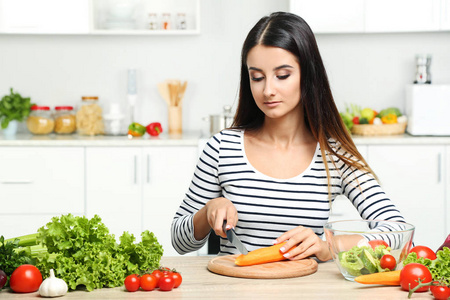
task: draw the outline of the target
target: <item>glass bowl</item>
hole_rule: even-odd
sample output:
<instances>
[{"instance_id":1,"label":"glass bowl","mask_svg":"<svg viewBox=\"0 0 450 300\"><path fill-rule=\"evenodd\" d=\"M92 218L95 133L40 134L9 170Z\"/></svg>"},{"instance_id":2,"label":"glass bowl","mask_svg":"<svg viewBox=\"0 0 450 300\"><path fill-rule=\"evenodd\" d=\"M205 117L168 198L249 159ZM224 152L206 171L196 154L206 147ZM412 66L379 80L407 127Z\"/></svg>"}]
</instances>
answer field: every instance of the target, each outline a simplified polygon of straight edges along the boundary
<instances>
[{"instance_id":1,"label":"glass bowl","mask_svg":"<svg viewBox=\"0 0 450 300\"><path fill-rule=\"evenodd\" d=\"M396 266L393 270L402 268L402 263L411 249L415 228L412 224L394 221L374 220L341 220L327 223L324 227L325 236L332 256L344 278L353 282L355 277L366 274L388 271L390 269L383 269L380 264L380 260L384 254L390 254L396 259Z\"/></svg>"}]
</instances>

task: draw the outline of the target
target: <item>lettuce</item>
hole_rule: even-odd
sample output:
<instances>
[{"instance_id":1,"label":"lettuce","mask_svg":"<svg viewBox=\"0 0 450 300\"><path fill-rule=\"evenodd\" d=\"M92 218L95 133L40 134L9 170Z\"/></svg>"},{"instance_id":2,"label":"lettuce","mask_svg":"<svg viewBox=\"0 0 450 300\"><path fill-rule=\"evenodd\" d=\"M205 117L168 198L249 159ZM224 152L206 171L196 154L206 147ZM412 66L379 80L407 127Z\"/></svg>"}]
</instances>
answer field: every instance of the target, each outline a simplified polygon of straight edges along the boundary
<instances>
[{"instance_id":1,"label":"lettuce","mask_svg":"<svg viewBox=\"0 0 450 300\"><path fill-rule=\"evenodd\" d=\"M38 229L37 239L49 252L38 257L36 265L43 274L49 274L49 269L54 269L56 276L62 279L67 283L70 290L84 287L88 291L105 287L115 287L123 285L125 277L130 274L142 272L148 269L155 269L159 267L160 260L163 254L163 249L152 232L144 231L141 235L141 242L136 243L133 235L126 232L119 238L120 244L116 242L114 235L109 233L108 228L101 222L101 218L97 215L90 219L83 217L79 217L69 214L55 217L45 226Z\"/></svg>"},{"instance_id":2,"label":"lettuce","mask_svg":"<svg viewBox=\"0 0 450 300\"><path fill-rule=\"evenodd\" d=\"M413 252L408 254L408 255L402 264L406 265L410 263L419 263L426 266L430 271L433 277L433 280L443 280L448 283L450 283L450 249L447 247L442 247L444 248L436 253L437 258L435 260L431 260L427 258L417 258L417 254Z\"/></svg>"}]
</instances>

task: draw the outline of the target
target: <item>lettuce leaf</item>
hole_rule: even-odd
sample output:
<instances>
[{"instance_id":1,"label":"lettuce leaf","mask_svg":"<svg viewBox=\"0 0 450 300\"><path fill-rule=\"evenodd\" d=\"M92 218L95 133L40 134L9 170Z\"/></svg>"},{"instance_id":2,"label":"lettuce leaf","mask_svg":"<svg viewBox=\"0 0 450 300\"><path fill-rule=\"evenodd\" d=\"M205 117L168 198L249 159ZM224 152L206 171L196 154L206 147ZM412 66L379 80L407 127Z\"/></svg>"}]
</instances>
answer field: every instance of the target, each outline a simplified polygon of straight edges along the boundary
<instances>
[{"instance_id":1,"label":"lettuce leaf","mask_svg":"<svg viewBox=\"0 0 450 300\"><path fill-rule=\"evenodd\" d=\"M120 245L116 241L114 235L109 233L108 228L101 222L101 218L97 215L90 219L69 214L54 218L46 226L39 228L37 240L47 247L49 253L37 258L37 266L43 274L49 274L49 269L54 269L56 276L62 279L67 283L70 290L84 287L88 291L105 287L115 287L123 285L126 276L133 273L139 273L149 269L155 269L159 267L160 260L163 254L163 249L152 232L144 231L141 235L141 242L135 243L135 236L125 231L119 239Z\"/></svg>"},{"instance_id":2,"label":"lettuce leaf","mask_svg":"<svg viewBox=\"0 0 450 300\"><path fill-rule=\"evenodd\" d=\"M410 263L419 263L426 266L430 271L433 277L433 280L443 280L448 283L450 283L450 250L448 247L444 247L444 248L436 253L437 258L435 260L431 260L426 258L417 258L417 254L413 252L408 254L408 255L402 264L406 265Z\"/></svg>"}]
</instances>

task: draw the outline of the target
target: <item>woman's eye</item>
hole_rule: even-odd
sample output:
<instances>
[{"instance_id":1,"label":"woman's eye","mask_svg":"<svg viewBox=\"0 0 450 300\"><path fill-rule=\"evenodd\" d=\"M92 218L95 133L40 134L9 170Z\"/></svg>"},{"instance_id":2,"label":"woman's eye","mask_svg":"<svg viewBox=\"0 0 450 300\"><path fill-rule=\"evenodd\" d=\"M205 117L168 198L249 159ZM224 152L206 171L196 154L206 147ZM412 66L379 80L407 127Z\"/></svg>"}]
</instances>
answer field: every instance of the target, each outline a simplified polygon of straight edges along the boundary
<instances>
[{"instance_id":1,"label":"woman's eye","mask_svg":"<svg viewBox=\"0 0 450 300\"><path fill-rule=\"evenodd\" d=\"M290 75L291 74L288 74L284 75L280 75L276 77L281 80L287 79Z\"/></svg>"},{"instance_id":2,"label":"woman's eye","mask_svg":"<svg viewBox=\"0 0 450 300\"><path fill-rule=\"evenodd\" d=\"M258 81L256 82L261 81L262 81L264 77L253 77L252 75L251 80L254 81Z\"/></svg>"}]
</instances>

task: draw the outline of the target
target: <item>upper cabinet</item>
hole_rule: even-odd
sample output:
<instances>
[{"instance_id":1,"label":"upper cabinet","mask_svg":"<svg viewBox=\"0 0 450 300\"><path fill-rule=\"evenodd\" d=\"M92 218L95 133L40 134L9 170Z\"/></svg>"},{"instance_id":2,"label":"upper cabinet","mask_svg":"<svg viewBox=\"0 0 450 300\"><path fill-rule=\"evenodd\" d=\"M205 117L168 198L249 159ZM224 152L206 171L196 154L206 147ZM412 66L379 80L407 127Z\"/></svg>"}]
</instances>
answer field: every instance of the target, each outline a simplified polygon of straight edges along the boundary
<instances>
[{"instance_id":1,"label":"upper cabinet","mask_svg":"<svg viewBox=\"0 0 450 300\"><path fill-rule=\"evenodd\" d=\"M436 31L450 30L450 0L342 0L338 1L330 0L290 0L290 11L297 14L305 19L315 33L366 33L399 32L413 32Z\"/></svg>"},{"instance_id":2,"label":"upper cabinet","mask_svg":"<svg viewBox=\"0 0 450 300\"><path fill-rule=\"evenodd\" d=\"M84 34L89 32L90 12L90 0L0 0L0 33L7 33L45 34Z\"/></svg>"},{"instance_id":3,"label":"upper cabinet","mask_svg":"<svg viewBox=\"0 0 450 300\"><path fill-rule=\"evenodd\" d=\"M146 35L198 34L200 30L200 0L72 0L0 0L0 33L9 34L73 34Z\"/></svg>"}]
</instances>

